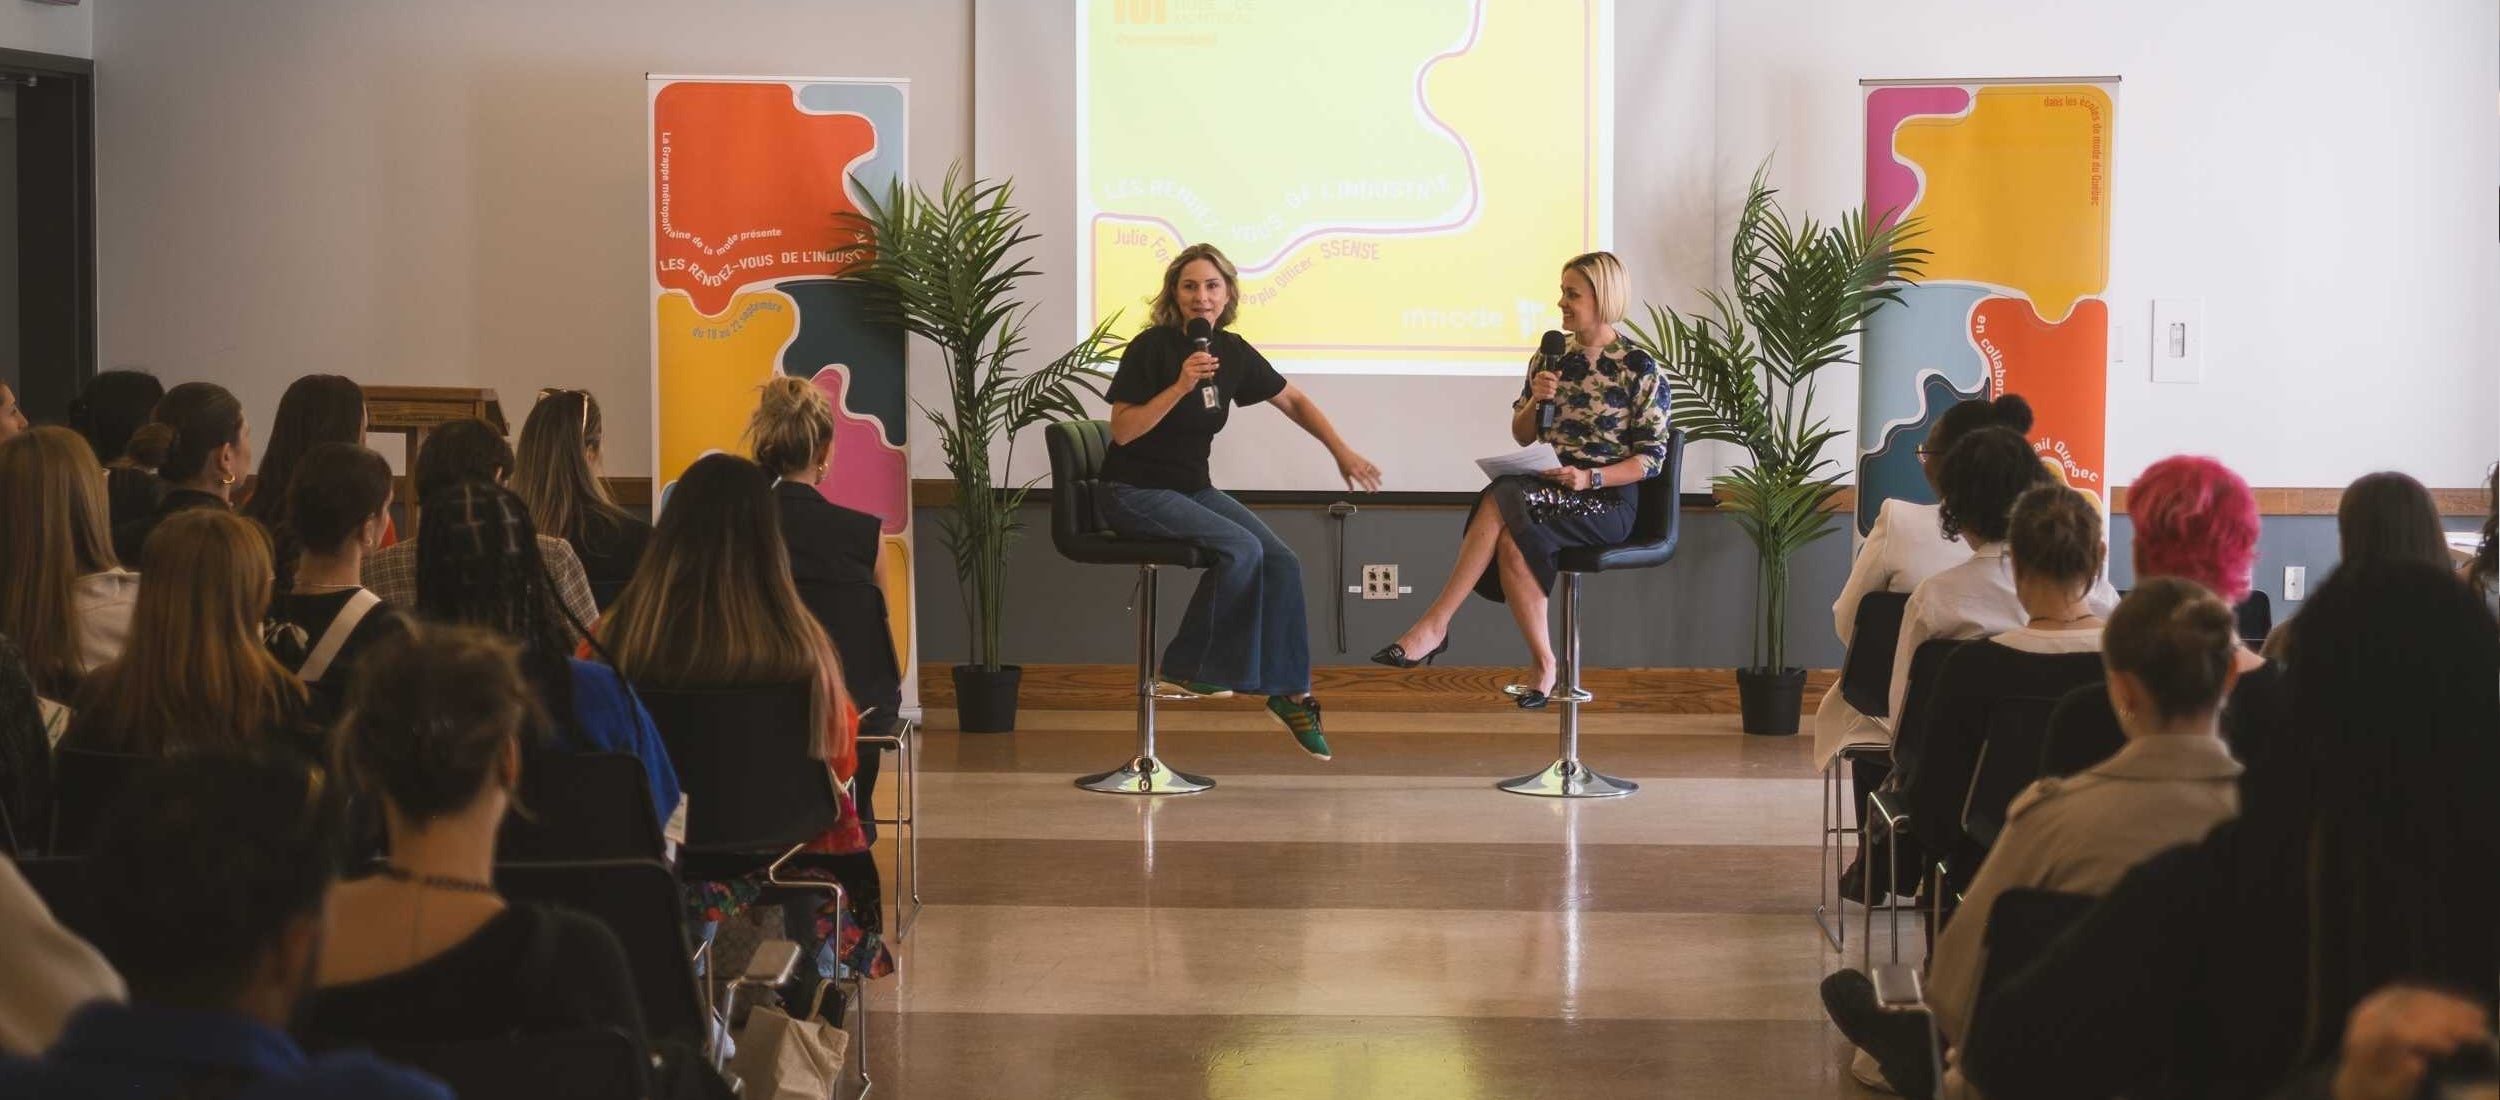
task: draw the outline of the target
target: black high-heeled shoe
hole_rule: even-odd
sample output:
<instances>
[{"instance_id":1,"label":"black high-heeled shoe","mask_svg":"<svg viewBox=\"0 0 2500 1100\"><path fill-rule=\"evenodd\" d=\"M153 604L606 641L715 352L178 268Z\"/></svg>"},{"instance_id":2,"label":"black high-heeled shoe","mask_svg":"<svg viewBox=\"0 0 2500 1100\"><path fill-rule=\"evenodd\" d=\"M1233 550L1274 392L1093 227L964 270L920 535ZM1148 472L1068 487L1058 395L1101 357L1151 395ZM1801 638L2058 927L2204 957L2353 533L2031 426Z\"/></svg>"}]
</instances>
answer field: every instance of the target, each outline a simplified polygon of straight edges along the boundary
<instances>
[{"instance_id":1,"label":"black high-heeled shoe","mask_svg":"<svg viewBox=\"0 0 2500 1100\"><path fill-rule=\"evenodd\" d=\"M1373 663L1394 668L1409 669L1433 663L1435 659L1449 648L1450 640L1446 635L1440 644L1420 658L1409 658L1400 644L1393 643L1375 652L1370 659Z\"/></svg>"}]
</instances>

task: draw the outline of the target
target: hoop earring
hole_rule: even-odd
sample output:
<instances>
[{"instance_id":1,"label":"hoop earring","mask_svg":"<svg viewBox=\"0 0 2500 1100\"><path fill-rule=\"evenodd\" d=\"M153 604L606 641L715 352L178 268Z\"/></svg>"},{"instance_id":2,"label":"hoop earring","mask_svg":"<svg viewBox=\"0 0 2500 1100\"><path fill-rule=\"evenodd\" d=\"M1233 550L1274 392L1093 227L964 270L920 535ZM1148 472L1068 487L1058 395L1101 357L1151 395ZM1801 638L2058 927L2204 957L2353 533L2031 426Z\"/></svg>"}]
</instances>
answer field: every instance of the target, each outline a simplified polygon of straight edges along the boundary
<instances>
[{"instance_id":1,"label":"hoop earring","mask_svg":"<svg viewBox=\"0 0 2500 1100\"><path fill-rule=\"evenodd\" d=\"M220 478L220 486L226 486L234 484L238 479L237 475L228 474Z\"/></svg>"}]
</instances>

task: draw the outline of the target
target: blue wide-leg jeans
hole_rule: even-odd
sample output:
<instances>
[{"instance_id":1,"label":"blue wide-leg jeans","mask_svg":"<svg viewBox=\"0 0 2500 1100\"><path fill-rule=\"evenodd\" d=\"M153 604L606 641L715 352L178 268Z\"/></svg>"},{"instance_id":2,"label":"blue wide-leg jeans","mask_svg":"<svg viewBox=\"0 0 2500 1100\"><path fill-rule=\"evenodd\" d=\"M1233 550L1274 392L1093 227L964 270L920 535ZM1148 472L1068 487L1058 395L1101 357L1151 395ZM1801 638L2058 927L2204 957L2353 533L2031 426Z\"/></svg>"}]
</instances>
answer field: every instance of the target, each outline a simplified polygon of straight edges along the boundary
<instances>
[{"instance_id":1,"label":"blue wide-leg jeans","mask_svg":"<svg viewBox=\"0 0 2500 1100\"><path fill-rule=\"evenodd\" d=\"M1310 689L1310 657L1300 565L1292 549L1246 507L1214 487L1187 493L1104 482L1103 511L1113 530L1124 536L1185 541L1209 550L1217 560L1202 575L1161 665L1164 677L1227 687L1244 694L1300 697Z\"/></svg>"}]
</instances>

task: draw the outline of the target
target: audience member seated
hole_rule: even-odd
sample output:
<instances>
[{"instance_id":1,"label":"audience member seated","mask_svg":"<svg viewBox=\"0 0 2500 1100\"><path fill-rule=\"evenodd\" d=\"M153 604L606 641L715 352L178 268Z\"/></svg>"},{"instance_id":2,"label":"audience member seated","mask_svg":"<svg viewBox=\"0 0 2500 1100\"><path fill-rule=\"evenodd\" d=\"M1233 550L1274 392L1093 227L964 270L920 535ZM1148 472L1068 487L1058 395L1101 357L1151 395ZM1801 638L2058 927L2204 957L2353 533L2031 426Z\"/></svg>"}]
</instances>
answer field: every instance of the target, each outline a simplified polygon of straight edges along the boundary
<instances>
[{"instance_id":1,"label":"audience member seated","mask_svg":"<svg viewBox=\"0 0 2500 1100\"><path fill-rule=\"evenodd\" d=\"M793 581L800 599L833 644L851 700L862 709L862 733L892 729L901 703L901 667L893 642L885 593L879 582L883 540L879 518L830 502L818 489L832 461L834 422L825 394L805 380L782 375L767 383L746 431L757 464L774 477L782 541L789 554ZM873 843L876 837L873 796L881 751L862 745L855 785L864 834Z\"/></svg>"},{"instance_id":2,"label":"audience member seated","mask_svg":"<svg viewBox=\"0 0 2500 1100\"><path fill-rule=\"evenodd\" d=\"M129 986L129 1004L95 999L76 1011L59 1039L39 1059L0 1058L0 1096L85 1100L168 1100L209 1096L242 1100L450 1100L450 1091L431 1079L358 1052L308 1056L286 1032L299 1000L315 975L337 861L340 816L317 775L300 764L208 756L144 773L113 810L83 872L95 905L96 943Z\"/></svg>"},{"instance_id":3,"label":"audience member seated","mask_svg":"<svg viewBox=\"0 0 2500 1100\"><path fill-rule=\"evenodd\" d=\"M170 433L158 472L165 488L154 511L116 527L112 533L115 556L126 563L144 561L144 547L151 534L172 514L192 510L230 511L237 481L252 469L251 433L240 402L222 386L195 381L175 386L158 402L151 419Z\"/></svg>"},{"instance_id":4,"label":"audience member seated","mask_svg":"<svg viewBox=\"0 0 2500 1100\"><path fill-rule=\"evenodd\" d=\"M1859 605L1865 595L1878 592L1910 593L1926 578L1971 558L1969 545L1942 532L1940 506L1893 497L1884 501L1873 526L1856 552L1850 574L1833 608L1836 633L1845 646L1852 644ZM1975 399L1954 404L1939 417L1919 452L1930 487L1934 488L1941 464L1928 456L1942 456L1958 439L1981 427L2002 427L2020 434L2028 433L2034 418L2027 401L2009 393L1992 401ZM1888 725L1860 714L1843 699L1836 681L1822 700L1815 717L1817 757L1825 760L1848 744L1889 744ZM1861 798L1879 782L1883 765L1862 761L1860 769Z\"/></svg>"},{"instance_id":5,"label":"audience member seated","mask_svg":"<svg viewBox=\"0 0 2500 1100\"><path fill-rule=\"evenodd\" d=\"M4 442L28 429L29 423L22 410L12 388L5 384L0 384L0 442Z\"/></svg>"},{"instance_id":6,"label":"audience member seated","mask_svg":"<svg viewBox=\"0 0 2500 1100\"><path fill-rule=\"evenodd\" d=\"M363 388L351 379L336 375L316 374L298 378L283 394L261 450L258 470L236 511L259 523L275 537L279 592L291 591L296 560L302 549L289 542L290 488L296 475L308 462L310 450L327 442L364 446L368 422Z\"/></svg>"},{"instance_id":7,"label":"audience member seated","mask_svg":"<svg viewBox=\"0 0 2500 1100\"><path fill-rule=\"evenodd\" d=\"M63 748L157 756L283 745L314 763L328 760L326 736L307 721L307 697L301 684L266 649L259 629L271 599L271 559L267 542L257 525L222 509L198 509L171 516L148 542L129 645L121 657L90 674L80 687Z\"/></svg>"},{"instance_id":8,"label":"audience member seated","mask_svg":"<svg viewBox=\"0 0 2500 1100\"><path fill-rule=\"evenodd\" d=\"M51 1046L74 1011L91 1001L121 1002L128 998L122 981L93 946L61 926L10 859L0 855L0 970L10 977L0 988L0 1055L32 1056Z\"/></svg>"},{"instance_id":9,"label":"audience member seated","mask_svg":"<svg viewBox=\"0 0 2500 1100\"><path fill-rule=\"evenodd\" d=\"M70 699L85 676L124 651L140 584L139 576L121 568L108 531L104 486L92 453L79 435L65 428L43 426L0 443L0 528L0 576L10 580L0 587L0 632L18 644L41 697L61 701Z\"/></svg>"},{"instance_id":10,"label":"audience member seated","mask_svg":"<svg viewBox=\"0 0 2500 1100\"><path fill-rule=\"evenodd\" d=\"M651 534L651 526L617 506L606 487L599 459L604 427L598 402L585 390L543 390L521 430L510 486L527 504L538 530L566 542L578 557L599 610L610 607L639 564Z\"/></svg>"},{"instance_id":11,"label":"audience member seated","mask_svg":"<svg viewBox=\"0 0 2500 1100\"><path fill-rule=\"evenodd\" d=\"M2368 561L2412 561L2454 569L2437 506L2426 488L2407 474L2377 471L2352 482L2340 496L2337 517L2340 568ZM2269 634L2264 649L2267 658L2288 662L2295 632L2294 622L2288 620Z\"/></svg>"},{"instance_id":12,"label":"audience member seated","mask_svg":"<svg viewBox=\"0 0 2500 1100\"><path fill-rule=\"evenodd\" d=\"M546 733L534 747L564 752L624 752L643 761L657 816L672 839L682 836L682 825L671 822L680 804L679 782L653 720L615 668L572 657L573 637L546 582L549 574L539 556L547 541L536 537L526 508L511 490L474 480L429 496L417 545L416 606L420 617L434 622L467 624L493 630L520 647L520 665L546 718Z\"/></svg>"},{"instance_id":13,"label":"audience member seated","mask_svg":"<svg viewBox=\"0 0 2500 1100\"><path fill-rule=\"evenodd\" d=\"M146 372L125 369L100 372L85 384L69 405L69 426L78 431L105 465L112 528L154 512L165 488L156 474L172 435L167 428L150 424L154 408L166 392L161 382Z\"/></svg>"},{"instance_id":14,"label":"audience member seated","mask_svg":"<svg viewBox=\"0 0 2500 1100\"><path fill-rule=\"evenodd\" d=\"M364 555L377 548L387 528L392 479L387 463L377 453L352 443L325 442L308 449L286 492L290 503L278 512L287 526L279 541L300 551L292 589L275 597L270 616L278 630L271 649L310 691L316 717L326 724L340 713L359 658L380 640L405 632L406 616L359 583ZM279 493L278 486L264 486L262 493Z\"/></svg>"},{"instance_id":15,"label":"audience member seated","mask_svg":"<svg viewBox=\"0 0 2500 1100\"><path fill-rule=\"evenodd\" d=\"M2495 465L2487 475L2486 486L2487 511L2476 550L2471 558L2460 567L2460 574L2496 615L2500 615L2500 465Z\"/></svg>"},{"instance_id":16,"label":"audience member seated","mask_svg":"<svg viewBox=\"0 0 2500 1100\"><path fill-rule=\"evenodd\" d=\"M2127 743L2115 756L2074 777L2041 779L2009 807L2003 832L1935 946L1924 990L1938 1031L1949 1044L1963 1039L1985 969L1987 924L1993 901L2007 889L2034 888L2089 895L2104 894L2134 865L2169 847L2192 842L2237 812L2239 766L2220 739L2219 711L2237 673L2235 658L2241 647L2231 609L2201 586L2177 578L2155 578L2134 589L2113 614L2103 639L2109 694L2119 699ZM1825 997L1837 1023L1863 1046L1899 1034L1875 1010L1871 986L1858 971L1844 971L1825 982ZM1906 1095L1929 1066L1923 1028L1914 1045L1876 1050L1888 1079ZM2022 535L2018 519L2015 541L2019 569Z\"/></svg>"},{"instance_id":17,"label":"audience member seated","mask_svg":"<svg viewBox=\"0 0 2500 1100\"><path fill-rule=\"evenodd\" d=\"M851 781L856 767L856 717L831 643L797 597L769 476L753 463L735 456L714 453L689 466L656 530L651 550L604 625L601 636L619 667L633 682L651 687L709 689L814 682L824 734L816 749L836 782L844 812L840 823L783 872L829 877L845 886L851 911L846 915L828 900L813 917L785 909L789 936L815 952L819 977L831 978L837 957L872 977L890 972L892 963L879 938L881 885L856 813ZM707 913L732 914L745 904L733 894L714 887L703 906ZM811 990L801 990L787 1003L809 1005Z\"/></svg>"},{"instance_id":18,"label":"audience member seated","mask_svg":"<svg viewBox=\"0 0 2500 1100\"><path fill-rule=\"evenodd\" d=\"M389 856L376 875L340 885L332 898L331 931L320 951L319 988L299 1015L304 1042L316 1049L373 1044L427 1044L558 1033L589 1027L614 1027L645 1046L644 1022L622 947L604 924L575 912L536 904L507 902L493 886L496 835L520 780L523 732L544 719L518 665L519 648L487 629L426 625L372 653L338 733L339 776L361 796L377 799L387 824Z\"/></svg>"},{"instance_id":19,"label":"audience member seated","mask_svg":"<svg viewBox=\"0 0 2500 1100\"><path fill-rule=\"evenodd\" d=\"M22 853L48 838L52 791L51 749L55 731L52 716L66 712L38 697L18 648L4 635L0 635L0 852Z\"/></svg>"},{"instance_id":20,"label":"audience member seated","mask_svg":"<svg viewBox=\"0 0 2500 1100\"><path fill-rule=\"evenodd\" d=\"M1962 1071L1983 1094L2001 1097L2250 1100L2272 1094L2311 1061L2338 1048L2347 1016L2369 992L2398 979L2436 983L2489 1003L2500 980L2500 941L2491 916L2500 902L2500 819L2491 814L2489 786L2500 760L2500 627L2447 568L2383 559L2341 567L2309 600L2290 672L2292 743L2269 770L2249 770L2241 814L2193 844L2169 850L2134 868L2041 958L1992 991L1970 1023Z\"/></svg>"},{"instance_id":21,"label":"audience member seated","mask_svg":"<svg viewBox=\"0 0 2500 1100\"><path fill-rule=\"evenodd\" d=\"M433 494L476 480L501 486L513 466L513 452L493 426L474 418L449 421L430 432L413 462L412 493L420 505ZM582 566L571 547L561 539L543 534L538 536L539 555L548 570L548 580L575 636L596 618L598 610ZM362 583L395 607L416 606L417 545L424 536L422 515L413 536L365 558Z\"/></svg>"},{"instance_id":22,"label":"audience member seated","mask_svg":"<svg viewBox=\"0 0 2500 1100\"><path fill-rule=\"evenodd\" d=\"M2199 584L2234 608L2248 595L2262 525L2255 495L2238 475L2210 457L2174 456L2149 466L2128 489L2127 507L2133 527L2132 554L2137 582L2171 576ZM2282 668L2242 642L2233 653L2237 677L2221 715L2221 730L2235 757L2246 767L2259 768L2267 746L2281 740L2289 724L2287 690ZM2052 720L2053 764L2073 771L2117 752L2125 737L2107 691L2095 686L2078 689L2061 702Z\"/></svg>"},{"instance_id":23,"label":"audience member seated","mask_svg":"<svg viewBox=\"0 0 2500 1100\"><path fill-rule=\"evenodd\" d=\"M1943 535L1964 539L1972 549L1971 559L1937 573L1915 587L1905 609L1889 697L1893 728L1898 730L1913 653L1929 641L1983 638L2023 628L2030 620L2019 598L2004 542L2015 501L2031 488L2058 485L2024 437L2004 427L1985 427L1961 437L1940 460L1935 480L1940 495L1939 520ZM2105 579L2094 579L2085 604L2095 615L2105 615L2118 601Z\"/></svg>"}]
</instances>

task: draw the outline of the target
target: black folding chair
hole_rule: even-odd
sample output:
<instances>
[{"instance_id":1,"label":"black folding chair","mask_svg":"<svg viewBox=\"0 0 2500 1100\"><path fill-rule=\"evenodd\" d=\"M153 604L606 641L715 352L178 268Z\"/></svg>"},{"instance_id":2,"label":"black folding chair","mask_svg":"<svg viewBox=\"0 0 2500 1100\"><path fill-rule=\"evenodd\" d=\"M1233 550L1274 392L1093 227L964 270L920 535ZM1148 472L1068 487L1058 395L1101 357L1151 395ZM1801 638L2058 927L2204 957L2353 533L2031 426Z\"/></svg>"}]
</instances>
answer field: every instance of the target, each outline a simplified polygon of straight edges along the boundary
<instances>
[{"instance_id":1,"label":"black folding chair","mask_svg":"<svg viewBox=\"0 0 2500 1100\"><path fill-rule=\"evenodd\" d=\"M1854 617L1851 641L1838 679L1841 698L1860 713L1878 719L1889 715L1889 691L1898 637L1909 594L1876 591L1862 596ZM1836 881L1844 862L1840 850L1841 837L1861 835L1867 808L1860 804L1852 814L1843 814L1843 793L1849 785L1843 774L1862 761L1890 761L1888 745L1844 745L1825 763L1822 773L1824 795L1820 882L1814 915L1826 938L1836 950L1845 948L1845 920L1837 915L1837 907L1848 899L1838 897ZM1853 816L1859 824L1844 823Z\"/></svg>"},{"instance_id":2,"label":"black folding chair","mask_svg":"<svg viewBox=\"0 0 2500 1100\"><path fill-rule=\"evenodd\" d=\"M635 1098L649 1096L648 1058L625 1033L611 1027L440 1044L374 1043L371 1048L383 1058L419 1070L444 1082L460 1100L546 1100L561 1097Z\"/></svg>"},{"instance_id":3,"label":"black folding chair","mask_svg":"<svg viewBox=\"0 0 2500 1100\"><path fill-rule=\"evenodd\" d=\"M804 846L832 829L840 819L839 799L831 774L814 749L824 734L814 717L814 682L707 689L643 688L644 701L676 766L687 801L686 839L681 848L680 872L687 881L730 881L758 875L760 904L815 904L828 894L847 909L847 896L838 882L784 876L785 868ZM874 1085L867 1068L869 1038L864 976L852 973L851 1021L860 1047L856 1060L863 1098Z\"/></svg>"},{"instance_id":4,"label":"black folding chair","mask_svg":"<svg viewBox=\"0 0 2500 1100\"><path fill-rule=\"evenodd\" d=\"M47 852L58 855L77 855L86 851L111 804L137 773L158 761L156 757L66 748L56 751L54 762L54 794Z\"/></svg>"},{"instance_id":5,"label":"black folding chair","mask_svg":"<svg viewBox=\"0 0 2500 1100\"><path fill-rule=\"evenodd\" d=\"M1991 907L1983 939L1987 952L1972 1010L1973 1019L1984 1011L1989 994L2043 955L2059 934L2082 918L2099 900L2093 895L2024 887L2010 888L1997 895Z\"/></svg>"},{"instance_id":6,"label":"black folding chair","mask_svg":"<svg viewBox=\"0 0 2500 1100\"><path fill-rule=\"evenodd\" d=\"M623 859L538 863L499 862L494 873L497 888L510 900L537 902L576 910L601 921L615 934L627 957L649 1037L682 1041L694 1049L714 1050L713 1027L705 1009L706 999L696 981L692 951L685 932L682 901L676 876L657 860Z\"/></svg>"},{"instance_id":7,"label":"black folding chair","mask_svg":"<svg viewBox=\"0 0 2500 1100\"><path fill-rule=\"evenodd\" d=\"M579 753L544 750L533 753L524 767L520 798L499 829L497 858L505 863L594 860L664 860L665 848L643 763L632 754L617 752Z\"/></svg>"}]
</instances>

